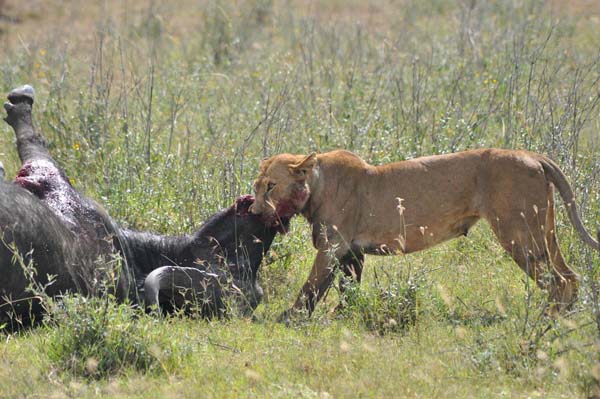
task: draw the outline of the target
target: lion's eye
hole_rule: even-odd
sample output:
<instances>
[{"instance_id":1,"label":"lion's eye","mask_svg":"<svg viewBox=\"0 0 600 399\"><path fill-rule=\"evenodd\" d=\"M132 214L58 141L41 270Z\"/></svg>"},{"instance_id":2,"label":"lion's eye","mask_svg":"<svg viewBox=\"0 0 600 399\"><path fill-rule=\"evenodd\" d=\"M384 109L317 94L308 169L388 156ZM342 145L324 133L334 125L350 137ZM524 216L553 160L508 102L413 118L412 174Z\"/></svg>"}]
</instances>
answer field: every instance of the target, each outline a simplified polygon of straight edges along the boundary
<instances>
[{"instance_id":1,"label":"lion's eye","mask_svg":"<svg viewBox=\"0 0 600 399\"><path fill-rule=\"evenodd\" d=\"M274 188L276 184L272 182L269 182L267 185L267 192L269 192Z\"/></svg>"}]
</instances>

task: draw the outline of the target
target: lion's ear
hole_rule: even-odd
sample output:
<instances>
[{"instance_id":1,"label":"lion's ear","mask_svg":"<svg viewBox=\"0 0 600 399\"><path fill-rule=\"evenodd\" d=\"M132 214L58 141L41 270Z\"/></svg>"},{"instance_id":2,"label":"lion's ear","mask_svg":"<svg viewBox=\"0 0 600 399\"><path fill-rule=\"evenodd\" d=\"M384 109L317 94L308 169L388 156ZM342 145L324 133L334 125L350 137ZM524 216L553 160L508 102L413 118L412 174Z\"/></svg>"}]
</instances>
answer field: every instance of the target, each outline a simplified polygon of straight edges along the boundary
<instances>
[{"instance_id":1,"label":"lion's ear","mask_svg":"<svg viewBox=\"0 0 600 399\"><path fill-rule=\"evenodd\" d=\"M259 168L261 173L267 172L266 171L271 163L272 159L270 156L269 158L265 158L261 160Z\"/></svg>"},{"instance_id":2,"label":"lion's ear","mask_svg":"<svg viewBox=\"0 0 600 399\"><path fill-rule=\"evenodd\" d=\"M304 180L313 170L317 162L317 158L316 153L312 153L304 158L304 159L297 163L290 166L289 169L291 175L298 179Z\"/></svg>"}]
</instances>

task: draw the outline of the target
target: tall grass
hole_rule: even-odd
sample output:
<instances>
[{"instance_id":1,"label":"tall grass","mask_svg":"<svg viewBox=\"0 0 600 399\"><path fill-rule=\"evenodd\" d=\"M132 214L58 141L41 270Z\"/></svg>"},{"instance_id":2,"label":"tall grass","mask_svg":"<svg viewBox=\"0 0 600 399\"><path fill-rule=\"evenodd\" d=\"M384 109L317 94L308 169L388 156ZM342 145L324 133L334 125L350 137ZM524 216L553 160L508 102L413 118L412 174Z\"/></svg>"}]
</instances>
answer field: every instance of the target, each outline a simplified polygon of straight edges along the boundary
<instances>
[{"instance_id":1,"label":"tall grass","mask_svg":"<svg viewBox=\"0 0 600 399\"><path fill-rule=\"evenodd\" d=\"M101 203L124 226L170 233L188 232L239 194L249 192L261 158L280 152L300 153L346 147L373 164L481 147L522 148L547 154L559 163L574 187L586 227L594 230L600 219L600 90L599 9L592 4L582 12L578 1L568 2L573 8L540 1L315 1L181 1L174 4L156 1L43 3L35 6L8 1L1 11L22 21L0 20L0 91L6 92L22 82L34 85L38 93L35 106L36 122L49 140L51 150L78 188ZM0 370L15 370L14 379L25 383L30 372L33 384L22 392L39 393L50 380L59 395L92 396L95 389L109 396L133 395L276 396L456 397L529 396L567 397L598 394L598 280L600 272L599 255L584 247L559 209L558 234L567 260L582 276L581 296L571 315L553 322L543 316L544 295L531 285L481 224L466 238L408 257L368 259L365 280L347 317L329 314L339 299L333 290L311 320L288 329L274 323L277 314L290 305L307 275L313 255L307 226L299 219L293 222L291 233L277 240L261 275L267 296L256 315L257 323L237 319L209 324L201 321L173 320L138 326L123 319L123 328L161 347L170 334L173 347L188 348L167 358L162 373L146 374L133 367L115 381L84 382L63 372L55 385L50 351L44 349L48 341L60 343L56 329L34 331L0 344ZM0 135L0 158L10 176L19 166L9 128ZM406 270L431 270L416 287L409 284ZM410 299L407 323L391 315ZM16 396L20 390L3 382L0 396ZM80 315L94 315L95 304Z\"/></svg>"}]
</instances>

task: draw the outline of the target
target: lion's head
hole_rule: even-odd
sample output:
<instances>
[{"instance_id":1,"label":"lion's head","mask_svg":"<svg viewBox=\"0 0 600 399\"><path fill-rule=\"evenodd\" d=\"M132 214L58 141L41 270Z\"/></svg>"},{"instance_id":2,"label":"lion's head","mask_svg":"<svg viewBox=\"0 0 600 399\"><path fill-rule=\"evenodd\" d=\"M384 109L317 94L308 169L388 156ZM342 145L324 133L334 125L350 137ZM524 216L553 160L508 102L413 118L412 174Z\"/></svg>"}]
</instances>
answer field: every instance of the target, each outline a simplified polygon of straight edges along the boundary
<instances>
[{"instance_id":1,"label":"lion's head","mask_svg":"<svg viewBox=\"0 0 600 399\"><path fill-rule=\"evenodd\" d=\"M255 200L250 209L250 213L259 214L266 220L274 220L291 217L301 212L310 197L310 188L308 182L314 171L317 161L317 157L314 153L307 156L303 155L281 154L263 160L260 165L260 173L254 184Z\"/></svg>"}]
</instances>

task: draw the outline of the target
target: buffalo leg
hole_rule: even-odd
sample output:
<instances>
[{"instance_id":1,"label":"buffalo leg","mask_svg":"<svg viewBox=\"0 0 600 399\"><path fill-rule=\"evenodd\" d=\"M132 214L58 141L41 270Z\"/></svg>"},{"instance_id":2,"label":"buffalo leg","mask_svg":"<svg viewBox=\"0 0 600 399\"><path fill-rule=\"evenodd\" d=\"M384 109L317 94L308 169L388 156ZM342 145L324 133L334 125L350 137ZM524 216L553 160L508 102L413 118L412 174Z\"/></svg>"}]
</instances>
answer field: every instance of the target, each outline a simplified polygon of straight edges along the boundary
<instances>
[{"instance_id":1,"label":"buffalo leg","mask_svg":"<svg viewBox=\"0 0 600 399\"><path fill-rule=\"evenodd\" d=\"M5 172L4 167L1 161L0 162L0 181L3 181L5 177Z\"/></svg>"},{"instance_id":2,"label":"buffalo leg","mask_svg":"<svg viewBox=\"0 0 600 399\"><path fill-rule=\"evenodd\" d=\"M8 96L9 102L5 103L4 107L7 113L5 120L14 130L16 135L18 153L22 163L34 160L39 160L43 159L54 162L46 147L45 139L35 130L32 120L32 109L34 101L34 91L31 86L25 85L11 91Z\"/></svg>"}]
</instances>

